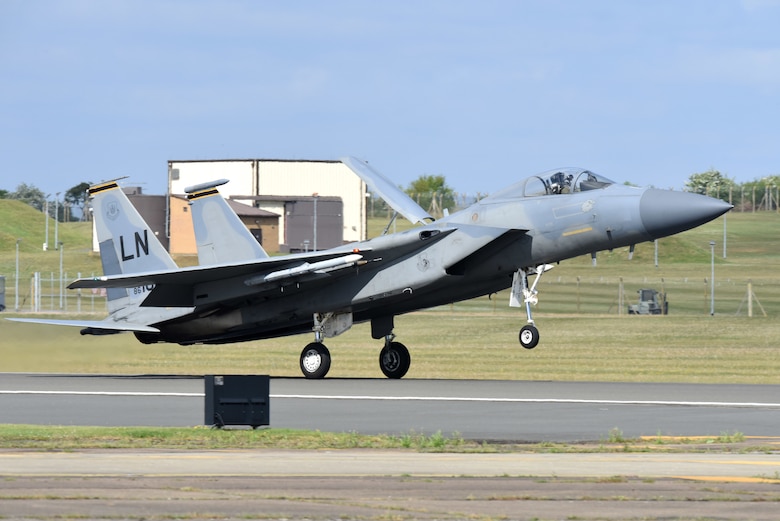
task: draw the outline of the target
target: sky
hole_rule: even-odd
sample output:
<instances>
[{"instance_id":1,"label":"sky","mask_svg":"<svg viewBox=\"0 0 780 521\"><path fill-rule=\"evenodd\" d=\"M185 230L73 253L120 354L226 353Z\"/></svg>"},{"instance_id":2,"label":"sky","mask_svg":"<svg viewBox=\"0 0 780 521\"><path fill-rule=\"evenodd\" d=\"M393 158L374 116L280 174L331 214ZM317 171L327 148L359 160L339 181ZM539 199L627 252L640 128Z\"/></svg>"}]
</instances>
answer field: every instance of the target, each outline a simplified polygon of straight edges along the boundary
<instances>
[{"instance_id":1,"label":"sky","mask_svg":"<svg viewBox=\"0 0 780 521\"><path fill-rule=\"evenodd\" d=\"M64 192L78 184L130 176L124 183L142 187L147 194L164 194L167 188L167 161L202 159L336 159L349 155L360 157L404 188L422 174L442 175L458 194L491 193L535 173L566 166L584 167L616 181L681 189L692 174L715 169L740 184L780 172L780 0L539 0L247 1L149 0L0 0L0 188L12 191L21 183L33 184L46 193Z\"/></svg>"}]
</instances>

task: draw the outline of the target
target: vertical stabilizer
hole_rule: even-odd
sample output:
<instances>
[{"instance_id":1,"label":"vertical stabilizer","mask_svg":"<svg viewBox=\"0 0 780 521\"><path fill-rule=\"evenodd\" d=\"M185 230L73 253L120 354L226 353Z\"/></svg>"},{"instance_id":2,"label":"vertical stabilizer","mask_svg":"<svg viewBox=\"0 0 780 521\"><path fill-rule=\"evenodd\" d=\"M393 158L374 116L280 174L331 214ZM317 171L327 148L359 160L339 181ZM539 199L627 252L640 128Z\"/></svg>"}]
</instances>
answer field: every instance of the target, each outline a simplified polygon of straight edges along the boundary
<instances>
[{"instance_id":1,"label":"vertical stabilizer","mask_svg":"<svg viewBox=\"0 0 780 521\"><path fill-rule=\"evenodd\" d=\"M112 275L176 269L177 266L150 228L115 181L111 181L90 187L89 191L92 201L97 238L99 245L104 275ZM110 313L131 305L139 306L152 288L141 287L139 288L108 288L108 307Z\"/></svg>"},{"instance_id":2,"label":"vertical stabilizer","mask_svg":"<svg viewBox=\"0 0 780 521\"><path fill-rule=\"evenodd\" d=\"M229 182L225 179L185 188L191 207L191 211L200 265L210 265L246 261L267 257L269 256L215 187Z\"/></svg>"}]
</instances>

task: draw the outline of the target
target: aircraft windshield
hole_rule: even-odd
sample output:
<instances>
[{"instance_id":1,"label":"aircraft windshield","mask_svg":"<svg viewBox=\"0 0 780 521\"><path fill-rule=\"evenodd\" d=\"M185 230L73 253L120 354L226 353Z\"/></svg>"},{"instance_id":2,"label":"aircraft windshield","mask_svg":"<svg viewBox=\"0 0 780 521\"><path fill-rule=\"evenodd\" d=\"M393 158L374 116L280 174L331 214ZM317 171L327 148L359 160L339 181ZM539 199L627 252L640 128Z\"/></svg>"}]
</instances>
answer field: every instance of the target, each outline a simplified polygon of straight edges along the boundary
<instances>
[{"instance_id":1,"label":"aircraft windshield","mask_svg":"<svg viewBox=\"0 0 780 521\"><path fill-rule=\"evenodd\" d=\"M531 197L581 192L602 188L615 183L611 180L587 170L576 168L563 168L549 171L526 179L490 196L491 199L525 197Z\"/></svg>"}]
</instances>

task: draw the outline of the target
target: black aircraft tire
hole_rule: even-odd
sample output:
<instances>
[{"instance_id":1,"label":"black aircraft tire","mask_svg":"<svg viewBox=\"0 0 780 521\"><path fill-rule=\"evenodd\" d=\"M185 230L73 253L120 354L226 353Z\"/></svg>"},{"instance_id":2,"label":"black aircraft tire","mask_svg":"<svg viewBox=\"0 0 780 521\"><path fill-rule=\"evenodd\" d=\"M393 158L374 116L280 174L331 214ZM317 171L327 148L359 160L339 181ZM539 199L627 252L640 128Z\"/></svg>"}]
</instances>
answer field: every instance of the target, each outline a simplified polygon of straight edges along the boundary
<instances>
[{"instance_id":1,"label":"black aircraft tire","mask_svg":"<svg viewBox=\"0 0 780 521\"><path fill-rule=\"evenodd\" d=\"M411 358L408 349L402 344L398 342L392 342L380 351L379 362L381 371L387 378L396 379L402 378L407 372L411 363Z\"/></svg>"},{"instance_id":2,"label":"black aircraft tire","mask_svg":"<svg viewBox=\"0 0 780 521\"><path fill-rule=\"evenodd\" d=\"M330 369L331 361L331 357L328 349L322 343L314 342L307 345L302 351L300 358L300 367L303 374L307 379L323 379Z\"/></svg>"},{"instance_id":3,"label":"black aircraft tire","mask_svg":"<svg viewBox=\"0 0 780 521\"><path fill-rule=\"evenodd\" d=\"M522 327L519 333L519 341L522 346L526 349L532 349L537 346L540 336L538 329L532 325L527 325Z\"/></svg>"}]
</instances>

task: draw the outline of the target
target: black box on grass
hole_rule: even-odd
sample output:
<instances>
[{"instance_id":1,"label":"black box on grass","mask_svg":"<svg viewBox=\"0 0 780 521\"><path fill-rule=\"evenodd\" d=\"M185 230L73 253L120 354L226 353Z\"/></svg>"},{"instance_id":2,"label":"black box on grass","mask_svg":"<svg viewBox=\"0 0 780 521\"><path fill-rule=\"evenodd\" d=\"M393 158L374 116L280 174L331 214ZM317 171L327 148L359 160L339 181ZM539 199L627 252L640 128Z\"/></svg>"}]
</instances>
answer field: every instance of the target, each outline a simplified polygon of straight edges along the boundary
<instances>
[{"instance_id":1,"label":"black box on grass","mask_svg":"<svg viewBox=\"0 0 780 521\"><path fill-rule=\"evenodd\" d=\"M220 427L231 425L247 425L255 428L259 426L270 425L270 377L266 375L206 375L204 379L205 383L205 424Z\"/></svg>"}]
</instances>

